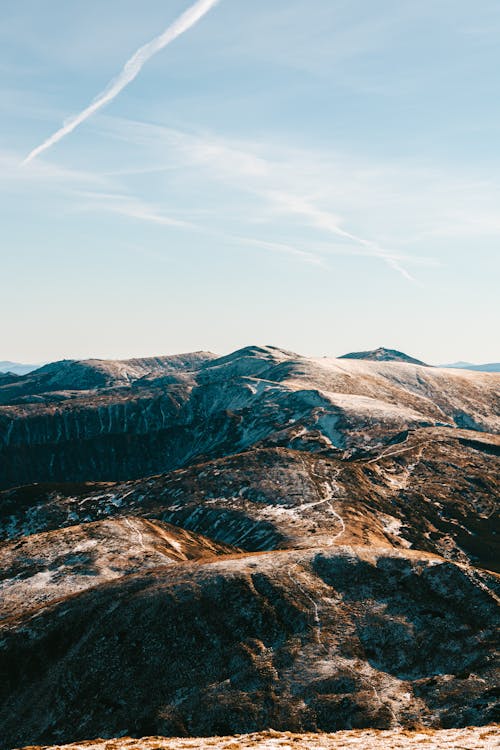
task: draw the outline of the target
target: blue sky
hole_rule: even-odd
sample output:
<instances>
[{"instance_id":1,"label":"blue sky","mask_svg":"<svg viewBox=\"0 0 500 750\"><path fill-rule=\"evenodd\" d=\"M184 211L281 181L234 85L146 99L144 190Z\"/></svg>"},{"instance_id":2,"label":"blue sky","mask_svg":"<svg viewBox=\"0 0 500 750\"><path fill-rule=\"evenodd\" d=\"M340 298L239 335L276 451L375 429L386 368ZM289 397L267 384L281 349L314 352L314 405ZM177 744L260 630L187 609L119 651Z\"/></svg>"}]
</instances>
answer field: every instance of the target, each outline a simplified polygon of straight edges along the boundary
<instances>
[{"instance_id":1,"label":"blue sky","mask_svg":"<svg viewBox=\"0 0 500 750\"><path fill-rule=\"evenodd\" d=\"M122 357L205 349L222 353L252 343L270 343L307 354L323 355L387 345L433 362L498 360L500 235L500 5L497 0L263 0L221 0L192 27L146 62L136 78L102 109L26 164L21 163L69 118L85 109L117 76L134 51L164 31L191 4L183 0L2 0L0 11L0 176L2 244L0 360L41 361L66 357Z\"/></svg>"}]
</instances>

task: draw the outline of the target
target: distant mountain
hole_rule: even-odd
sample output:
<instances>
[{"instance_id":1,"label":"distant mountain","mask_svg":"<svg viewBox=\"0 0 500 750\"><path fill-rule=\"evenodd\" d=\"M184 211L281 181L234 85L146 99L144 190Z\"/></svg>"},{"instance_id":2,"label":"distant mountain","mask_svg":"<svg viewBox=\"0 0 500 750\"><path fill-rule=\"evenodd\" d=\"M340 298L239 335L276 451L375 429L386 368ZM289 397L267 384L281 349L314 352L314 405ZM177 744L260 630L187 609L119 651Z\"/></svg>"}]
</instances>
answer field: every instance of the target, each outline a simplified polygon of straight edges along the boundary
<instances>
[{"instance_id":1,"label":"distant mountain","mask_svg":"<svg viewBox=\"0 0 500 750\"><path fill-rule=\"evenodd\" d=\"M460 361L450 364L440 365L440 367L446 368L459 369L463 369L484 372L500 372L500 362L494 363L474 364Z\"/></svg>"},{"instance_id":2,"label":"distant mountain","mask_svg":"<svg viewBox=\"0 0 500 750\"><path fill-rule=\"evenodd\" d=\"M8 361L0 361L0 373L7 373L7 372L19 375L24 375L34 370L41 365L34 364L26 364Z\"/></svg>"},{"instance_id":3,"label":"distant mountain","mask_svg":"<svg viewBox=\"0 0 500 750\"><path fill-rule=\"evenodd\" d=\"M370 361L351 359L308 358L270 346L248 347L221 358L207 352L125 361L88 360L51 363L29 374L0 383L0 488L35 482L130 480L259 447L281 446L298 450L358 451L389 443L405 430L426 426L446 425L492 433L499 429L496 380L480 373L445 371L400 361Z\"/></svg>"},{"instance_id":4,"label":"distant mountain","mask_svg":"<svg viewBox=\"0 0 500 750\"><path fill-rule=\"evenodd\" d=\"M380 361L405 363L423 366L429 366L424 362L412 357L402 352L382 347L373 350L358 352L352 352L341 356L340 359L357 359L382 362Z\"/></svg>"}]
</instances>

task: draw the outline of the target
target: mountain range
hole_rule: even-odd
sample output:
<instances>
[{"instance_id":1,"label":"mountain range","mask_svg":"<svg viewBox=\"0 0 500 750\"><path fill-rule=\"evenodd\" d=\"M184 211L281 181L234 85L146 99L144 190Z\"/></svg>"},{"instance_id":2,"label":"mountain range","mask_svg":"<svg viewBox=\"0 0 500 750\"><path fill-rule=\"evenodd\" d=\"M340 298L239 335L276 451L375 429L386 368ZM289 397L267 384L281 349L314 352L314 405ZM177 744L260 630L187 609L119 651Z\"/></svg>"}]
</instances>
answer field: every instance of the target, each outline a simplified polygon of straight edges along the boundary
<instances>
[{"instance_id":1,"label":"mountain range","mask_svg":"<svg viewBox=\"0 0 500 750\"><path fill-rule=\"evenodd\" d=\"M443 367L460 369L467 369L476 371L489 372L500 372L500 363L494 363L474 364L466 362L458 362L446 365L443 365Z\"/></svg>"},{"instance_id":2,"label":"mountain range","mask_svg":"<svg viewBox=\"0 0 500 750\"><path fill-rule=\"evenodd\" d=\"M251 346L222 357L206 352L119 361L94 360L53 362L23 376L7 375L0 379L0 592L0 732L6 748L114 737L231 735L268 729L296 733L370 729L435 730L486 725L498 719L499 521L497 504L500 448L500 376L493 373L431 367L398 351L378 350L336 358L309 358L271 346Z\"/></svg>"},{"instance_id":3,"label":"mountain range","mask_svg":"<svg viewBox=\"0 0 500 750\"><path fill-rule=\"evenodd\" d=\"M374 361L397 361L415 364L426 365L423 361L416 359L402 352L384 347L380 347L373 350L344 354L339 358L364 359ZM0 373L7 373L19 375L25 375L43 366L44 365L26 364L9 361L0 361ZM443 368L450 368L469 369L487 372L500 372L500 363L495 363L475 364L463 361L459 361L454 363L440 366ZM150 361L155 358L149 358Z\"/></svg>"},{"instance_id":4,"label":"mountain range","mask_svg":"<svg viewBox=\"0 0 500 750\"><path fill-rule=\"evenodd\" d=\"M9 361L0 361L0 373L9 373L19 375L24 375L38 368L39 365L26 364Z\"/></svg>"}]
</instances>

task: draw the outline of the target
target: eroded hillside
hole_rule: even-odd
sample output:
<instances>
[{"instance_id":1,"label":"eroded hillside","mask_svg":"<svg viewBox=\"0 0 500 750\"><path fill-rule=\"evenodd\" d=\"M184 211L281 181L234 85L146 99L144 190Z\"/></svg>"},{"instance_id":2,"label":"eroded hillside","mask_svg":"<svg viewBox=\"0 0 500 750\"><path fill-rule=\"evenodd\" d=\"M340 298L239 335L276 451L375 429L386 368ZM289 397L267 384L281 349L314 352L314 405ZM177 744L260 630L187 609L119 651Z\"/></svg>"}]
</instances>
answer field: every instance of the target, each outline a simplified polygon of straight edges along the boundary
<instances>
[{"instance_id":1,"label":"eroded hillside","mask_svg":"<svg viewBox=\"0 0 500 750\"><path fill-rule=\"evenodd\" d=\"M350 453L388 444L405 430L434 426L458 427L484 432L496 432L500 424L500 398L496 374L429 368L411 364L343 359L309 359L274 348L250 347L223 358L202 354L121 363L96 361L55 363L0 386L0 486L6 487L38 481L104 481L136 478L263 446L278 446L316 452Z\"/></svg>"},{"instance_id":2,"label":"eroded hillside","mask_svg":"<svg viewBox=\"0 0 500 750\"><path fill-rule=\"evenodd\" d=\"M495 671L490 652L499 623L498 577L416 552L357 547L337 547L237 556L199 563L180 563L120 578L21 617L8 618L3 627L2 654L8 680L2 680L0 722L11 745L65 740L120 734L210 735L239 733L268 726L289 731L381 727L422 722L435 726L463 726L495 720Z\"/></svg>"},{"instance_id":3,"label":"eroded hillside","mask_svg":"<svg viewBox=\"0 0 500 750\"><path fill-rule=\"evenodd\" d=\"M165 474L123 483L42 485L12 489L0 493L0 537L7 539L100 519L133 515L167 522L233 546L252 551L348 543L421 549L452 559L498 570L500 554L500 529L497 500L500 465L500 437L456 429L426 428L410 432L388 448L375 448L363 458L342 459L330 454L279 448L261 448L199 464Z\"/></svg>"},{"instance_id":4,"label":"eroded hillside","mask_svg":"<svg viewBox=\"0 0 500 750\"><path fill-rule=\"evenodd\" d=\"M7 376L0 384L0 595L0 732L6 748L130 735L232 735L270 729L296 733L398 728L394 735L345 734L345 742L407 742L408 730L425 727L424 738L436 729L479 725L490 743L488 724L498 719L499 531L499 375L431 368L404 358L309 359L272 347L250 347L221 358L205 353L119 362L91 361L53 363L23 377ZM293 737L293 746L335 746L338 737ZM483 739L474 732L440 736L445 744L450 736ZM117 738L108 747L136 747ZM281 744L291 735L268 736Z\"/></svg>"}]
</instances>

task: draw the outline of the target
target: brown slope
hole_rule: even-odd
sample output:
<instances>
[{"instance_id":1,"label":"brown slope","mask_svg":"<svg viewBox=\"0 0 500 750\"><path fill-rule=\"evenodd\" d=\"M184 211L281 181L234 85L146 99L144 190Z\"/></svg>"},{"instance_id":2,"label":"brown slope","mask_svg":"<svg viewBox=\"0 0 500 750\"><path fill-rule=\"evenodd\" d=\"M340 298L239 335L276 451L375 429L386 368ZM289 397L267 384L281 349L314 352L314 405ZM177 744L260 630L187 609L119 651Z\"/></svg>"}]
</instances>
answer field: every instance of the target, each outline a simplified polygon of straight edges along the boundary
<instances>
[{"instance_id":1,"label":"brown slope","mask_svg":"<svg viewBox=\"0 0 500 750\"><path fill-rule=\"evenodd\" d=\"M494 718L496 626L500 624L497 607L498 578L421 553L354 547L250 555L200 564L180 563L105 584L2 627L0 646L0 730L6 747L83 739L87 737L154 734L177 735L231 734L270 727L298 731L426 724L445 727L486 724Z\"/></svg>"},{"instance_id":2,"label":"brown slope","mask_svg":"<svg viewBox=\"0 0 500 750\"><path fill-rule=\"evenodd\" d=\"M357 460L339 460L328 455L281 449L255 450L163 475L127 483L90 486L38 486L0 492L0 535L5 538L120 515L136 515L165 521L225 543L249 550L309 547L313 545L355 543L420 549L495 570L499 559L498 478L500 474L499 437L437 428L417 431L401 436L401 442Z\"/></svg>"},{"instance_id":3,"label":"brown slope","mask_svg":"<svg viewBox=\"0 0 500 750\"><path fill-rule=\"evenodd\" d=\"M330 734L322 733L296 733L269 731L245 735L205 738L202 746L199 738L183 738L145 737L141 739L135 739L124 737L111 740L98 740L50 748L30 747L23 750L195 750L213 748L217 750L273 750L294 748L294 750L347 750L351 748L367 750L413 750L417 747L430 750L494 750L500 739L500 727L496 724L486 727L472 727L444 730L432 730L425 727L415 731L403 730L359 730L343 731Z\"/></svg>"},{"instance_id":4,"label":"brown slope","mask_svg":"<svg viewBox=\"0 0 500 750\"><path fill-rule=\"evenodd\" d=\"M0 546L0 620L14 616L18 617L28 612L107 581L175 562L213 557L234 552L232 548L212 542L201 536L158 521L153 522L137 517L120 517L31 535Z\"/></svg>"}]
</instances>

